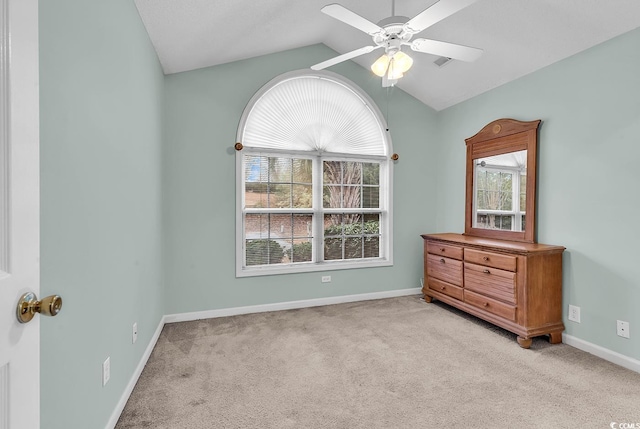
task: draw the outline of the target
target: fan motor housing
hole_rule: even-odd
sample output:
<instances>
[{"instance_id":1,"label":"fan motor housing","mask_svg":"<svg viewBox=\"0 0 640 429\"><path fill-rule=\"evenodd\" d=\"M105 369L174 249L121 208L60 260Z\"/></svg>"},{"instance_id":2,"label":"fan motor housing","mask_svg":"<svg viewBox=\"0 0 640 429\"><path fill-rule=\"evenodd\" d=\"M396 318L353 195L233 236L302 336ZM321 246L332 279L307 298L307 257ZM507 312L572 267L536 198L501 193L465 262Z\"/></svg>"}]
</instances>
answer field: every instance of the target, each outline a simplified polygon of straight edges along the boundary
<instances>
[{"instance_id":1,"label":"fan motor housing","mask_svg":"<svg viewBox=\"0 0 640 429\"><path fill-rule=\"evenodd\" d=\"M378 26L382 27L390 33L399 33L402 29L403 25L411 19L404 16L393 16L384 19L378 22ZM392 26L396 26L400 27L397 30L386 27L390 27Z\"/></svg>"},{"instance_id":2,"label":"fan motor housing","mask_svg":"<svg viewBox=\"0 0 640 429\"><path fill-rule=\"evenodd\" d=\"M399 39L403 42L408 42L412 35L403 31L403 25L411 19L404 16L393 16L384 19L378 22L378 26L382 27L385 31L374 36L374 42L380 45L395 38Z\"/></svg>"}]
</instances>

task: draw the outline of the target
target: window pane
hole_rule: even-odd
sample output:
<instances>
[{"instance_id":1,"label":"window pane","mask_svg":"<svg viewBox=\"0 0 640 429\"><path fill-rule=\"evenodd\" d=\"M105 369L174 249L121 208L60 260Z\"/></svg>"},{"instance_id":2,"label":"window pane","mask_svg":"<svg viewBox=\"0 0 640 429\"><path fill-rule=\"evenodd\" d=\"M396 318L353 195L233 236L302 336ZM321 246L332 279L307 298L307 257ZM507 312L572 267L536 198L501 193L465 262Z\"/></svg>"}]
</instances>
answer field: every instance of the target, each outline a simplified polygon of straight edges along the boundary
<instances>
[{"instance_id":1,"label":"window pane","mask_svg":"<svg viewBox=\"0 0 640 429\"><path fill-rule=\"evenodd\" d=\"M292 159L293 178L293 182L301 184L312 184L312 161L309 159Z\"/></svg>"},{"instance_id":2,"label":"window pane","mask_svg":"<svg viewBox=\"0 0 640 429\"><path fill-rule=\"evenodd\" d=\"M343 229L344 235L362 235L362 218L360 214L343 214Z\"/></svg>"},{"instance_id":3,"label":"window pane","mask_svg":"<svg viewBox=\"0 0 640 429\"><path fill-rule=\"evenodd\" d=\"M287 251L287 257L291 263L312 261L313 257L312 234L312 220L313 216L309 214L294 214L292 217L291 233L290 237L287 237L288 245L284 246Z\"/></svg>"},{"instance_id":4,"label":"window pane","mask_svg":"<svg viewBox=\"0 0 640 429\"><path fill-rule=\"evenodd\" d=\"M270 214L269 216L270 220L269 224L270 230L270 238L278 240L279 239L287 239L292 237L292 214ZM280 243L281 245L285 245L285 243Z\"/></svg>"},{"instance_id":5,"label":"window pane","mask_svg":"<svg viewBox=\"0 0 640 429\"><path fill-rule=\"evenodd\" d=\"M245 182L245 207L250 208L266 208L268 204L267 193L267 183L255 183Z\"/></svg>"},{"instance_id":6,"label":"window pane","mask_svg":"<svg viewBox=\"0 0 640 429\"><path fill-rule=\"evenodd\" d=\"M270 184L268 190L268 207L273 208L291 208L291 184Z\"/></svg>"},{"instance_id":7,"label":"window pane","mask_svg":"<svg viewBox=\"0 0 640 429\"><path fill-rule=\"evenodd\" d=\"M372 185L379 185L380 183L379 177L380 173L380 164L376 163L362 163L363 175L363 184Z\"/></svg>"},{"instance_id":8,"label":"window pane","mask_svg":"<svg viewBox=\"0 0 640 429\"><path fill-rule=\"evenodd\" d=\"M313 252L312 239L302 239L298 240L295 240L292 249L292 253L291 262L295 263L298 262L307 262L312 261L313 257Z\"/></svg>"},{"instance_id":9,"label":"window pane","mask_svg":"<svg viewBox=\"0 0 640 429\"><path fill-rule=\"evenodd\" d=\"M324 233L325 237L330 236L342 236L342 214L330 214L324 215Z\"/></svg>"},{"instance_id":10,"label":"window pane","mask_svg":"<svg viewBox=\"0 0 640 429\"><path fill-rule=\"evenodd\" d=\"M279 264L283 262L284 254L284 250L276 241L267 239L262 239L258 240L246 240L245 248L246 250L246 266L257 265Z\"/></svg>"},{"instance_id":11,"label":"window pane","mask_svg":"<svg viewBox=\"0 0 640 429\"><path fill-rule=\"evenodd\" d=\"M313 203L312 185L304 185L294 184L293 189L292 200L294 208L311 208Z\"/></svg>"},{"instance_id":12,"label":"window pane","mask_svg":"<svg viewBox=\"0 0 640 429\"><path fill-rule=\"evenodd\" d=\"M362 208L379 208L380 204L379 203L379 197L380 189L377 187L363 187L362 192Z\"/></svg>"},{"instance_id":13,"label":"window pane","mask_svg":"<svg viewBox=\"0 0 640 429\"><path fill-rule=\"evenodd\" d=\"M379 237L376 236L372 237L364 237L364 258L375 258L380 257L379 242Z\"/></svg>"},{"instance_id":14,"label":"window pane","mask_svg":"<svg viewBox=\"0 0 640 429\"><path fill-rule=\"evenodd\" d=\"M342 195L343 199L341 207L346 208L361 208L361 186L344 186L342 189Z\"/></svg>"},{"instance_id":15,"label":"window pane","mask_svg":"<svg viewBox=\"0 0 640 429\"><path fill-rule=\"evenodd\" d=\"M479 210L512 210L512 199L513 175L511 172L497 171L492 171L479 168L476 171L476 189L477 205Z\"/></svg>"},{"instance_id":16,"label":"window pane","mask_svg":"<svg viewBox=\"0 0 640 429\"><path fill-rule=\"evenodd\" d=\"M504 210L509 210L509 211L513 209L513 173L501 173L501 190L500 188L501 195L501 209Z\"/></svg>"},{"instance_id":17,"label":"window pane","mask_svg":"<svg viewBox=\"0 0 640 429\"><path fill-rule=\"evenodd\" d=\"M266 157L247 155L245 158L245 206L252 208L260 208L267 207L267 202L268 162Z\"/></svg>"},{"instance_id":18,"label":"window pane","mask_svg":"<svg viewBox=\"0 0 640 429\"><path fill-rule=\"evenodd\" d=\"M245 214L245 239L252 239L269 238L269 219L267 214Z\"/></svg>"},{"instance_id":19,"label":"window pane","mask_svg":"<svg viewBox=\"0 0 640 429\"><path fill-rule=\"evenodd\" d=\"M267 157L252 155L245 155L245 182L268 182L268 159Z\"/></svg>"},{"instance_id":20,"label":"window pane","mask_svg":"<svg viewBox=\"0 0 640 429\"><path fill-rule=\"evenodd\" d=\"M364 217L364 234L380 234L379 222L380 224L380 214L366 214Z\"/></svg>"},{"instance_id":21,"label":"window pane","mask_svg":"<svg viewBox=\"0 0 640 429\"><path fill-rule=\"evenodd\" d=\"M288 158L273 157L269 157L269 181L272 183L291 183L292 179L292 159Z\"/></svg>"},{"instance_id":22,"label":"window pane","mask_svg":"<svg viewBox=\"0 0 640 429\"><path fill-rule=\"evenodd\" d=\"M346 237L345 240L344 259L358 259L362 258L363 250L363 237Z\"/></svg>"},{"instance_id":23,"label":"window pane","mask_svg":"<svg viewBox=\"0 0 640 429\"><path fill-rule=\"evenodd\" d=\"M325 237L324 242L324 260L339 260L343 259L342 254L343 247L342 244L343 239L340 237Z\"/></svg>"},{"instance_id":24,"label":"window pane","mask_svg":"<svg viewBox=\"0 0 640 429\"><path fill-rule=\"evenodd\" d=\"M342 167L343 171L343 184L362 184L362 163L358 162L344 162Z\"/></svg>"},{"instance_id":25,"label":"window pane","mask_svg":"<svg viewBox=\"0 0 640 429\"><path fill-rule=\"evenodd\" d=\"M341 208L342 201L341 186L323 186L323 208Z\"/></svg>"},{"instance_id":26,"label":"window pane","mask_svg":"<svg viewBox=\"0 0 640 429\"><path fill-rule=\"evenodd\" d=\"M342 184L342 176L341 161L323 161L323 184Z\"/></svg>"}]
</instances>

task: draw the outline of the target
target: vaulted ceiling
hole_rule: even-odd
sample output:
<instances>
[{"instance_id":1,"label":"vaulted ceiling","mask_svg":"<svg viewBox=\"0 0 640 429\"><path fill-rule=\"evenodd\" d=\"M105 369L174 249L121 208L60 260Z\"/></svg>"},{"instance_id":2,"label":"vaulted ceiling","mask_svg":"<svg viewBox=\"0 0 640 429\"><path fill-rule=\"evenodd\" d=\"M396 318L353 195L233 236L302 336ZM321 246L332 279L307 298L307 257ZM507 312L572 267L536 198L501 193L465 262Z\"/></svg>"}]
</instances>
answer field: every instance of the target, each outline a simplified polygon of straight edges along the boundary
<instances>
[{"instance_id":1,"label":"vaulted ceiling","mask_svg":"<svg viewBox=\"0 0 640 429\"><path fill-rule=\"evenodd\" d=\"M479 0L473 4L426 29L417 36L480 48L485 50L480 59L472 63L453 61L441 67L433 63L439 56L407 51L414 59L414 65L398 83L398 87L435 109L441 110L556 62L640 26L640 0ZM393 0L134 0L166 74L206 67L319 43L323 43L340 54L372 44L371 36L321 13L320 8L334 1L375 23L391 15ZM395 15L413 17L436 2L432 0L396 0ZM358 64L368 68L382 52L376 51L354 59ZM627 54L640 56L640 45L637 51Z\"/></svg>"}]
</instances>

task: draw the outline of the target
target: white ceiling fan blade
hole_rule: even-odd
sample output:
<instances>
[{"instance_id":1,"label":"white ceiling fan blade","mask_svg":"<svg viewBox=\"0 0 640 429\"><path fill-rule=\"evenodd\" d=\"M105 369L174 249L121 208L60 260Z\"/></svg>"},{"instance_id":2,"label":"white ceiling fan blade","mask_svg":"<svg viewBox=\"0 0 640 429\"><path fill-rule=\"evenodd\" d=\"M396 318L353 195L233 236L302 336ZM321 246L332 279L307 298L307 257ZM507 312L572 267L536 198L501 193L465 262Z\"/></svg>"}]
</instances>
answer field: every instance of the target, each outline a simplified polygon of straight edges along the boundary
<instances>
[{"instance_id":1,"label":"white ceiling fan blade","mask_svg":"<svg viewBox=\"0 0 640 429\"><path fill-rule=\"evenodd\" d=\"M374 50L382 46L367 46L355 50L338 56L312 66L311 67L312 70L321 70L342 62L356 57L373 51Z\"/></svg>"},{"instance_id":2,"label":"white ceiling fan blade","mask_svg":"<svg viewBox=\"0 0 640 429\"><path fill-rule=\"evenodd\" d=\"M476 2L478 0L440 0L407 22L403 27L406 32L413 34L418 33L464 8Z\"/></svg>"},{"instance_id":3,"label":"white ceiling fan blade","mask_svg":"<svg viewBox=\"0 0 640 429\"><path fill-rule=\"evenodd\" d=\"M321 9L322 12L330 16L356 28L370 35L373 35L384 31L382 28L339 4L329 4Z\"/></svg>"},{"instance_id":4,"label":"white ceiling fan blade","mask_svg":"<svg viewBox=\"0 0 640 429\"><path fill-rule=\"evenodd\" d=\"M441 56L468 62L472 62L478 59L482 54L484 50L451 43L427 39L416 39L410 43L411 50Z\"/></svg>"}]
</instances>

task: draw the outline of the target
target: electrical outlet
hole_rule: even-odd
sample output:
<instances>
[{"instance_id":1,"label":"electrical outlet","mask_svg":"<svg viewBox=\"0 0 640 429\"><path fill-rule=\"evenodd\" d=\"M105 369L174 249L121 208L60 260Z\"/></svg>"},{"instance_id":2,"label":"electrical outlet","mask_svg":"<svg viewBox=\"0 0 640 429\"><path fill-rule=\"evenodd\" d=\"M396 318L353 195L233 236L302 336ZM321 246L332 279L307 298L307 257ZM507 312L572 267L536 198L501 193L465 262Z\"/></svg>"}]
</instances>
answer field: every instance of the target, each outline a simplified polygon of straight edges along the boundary
<instances>
[{"instance_id":1,"label":"electrical outlet","mask_svg":"<svg viewBox=\"0 0 640 429\"><path fill-rule=\"evenodd\" d=\"M138 331L137 326L137 322L133 324L132 331L132 344L135 344L137 340Z\"/></svg>"},{"instance_id":2,"label":"electrical outlet","mask_svg":"<svg viewBox=\"0 0 640 429\"><path fill-rule=\"evenodd\" d=\"M629 328L630 330L629 322L618 320L617 321L617 335L621 337L629 339L630 337L630 333Z\"/></svg>"},{"instance_id":3,"label":"electrical outlet","mask_svg":"<svg viewBox=\"0 0 640 429\"><path fill-rule=\"evenodd\" d=\"M323 283L327 283L332 281L331 276L322 276L321 278L321 282Z\"/></svg>"},{"instance_id":4,"label":"electrical outlet","mask_svg":"<svg viewBox=\"0 0 640 429\"><path fill-rule=\"evenodd\" d=\"M104 387L108 382L110 378L110 357L106 357L108 358L103 362L102 367L102 383Z\"/></svg>"},{"instance_id":5,"label":"electrical outlet","mask_svg":"<svg viewBox=\"0 0 640 429\"><path fill-rule=\"evenodd\" d=\"M581 323L580 316L580 307L571 305L569 305L568 319L577 323Z\"/></svg>"}]
</instances>

